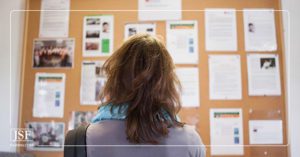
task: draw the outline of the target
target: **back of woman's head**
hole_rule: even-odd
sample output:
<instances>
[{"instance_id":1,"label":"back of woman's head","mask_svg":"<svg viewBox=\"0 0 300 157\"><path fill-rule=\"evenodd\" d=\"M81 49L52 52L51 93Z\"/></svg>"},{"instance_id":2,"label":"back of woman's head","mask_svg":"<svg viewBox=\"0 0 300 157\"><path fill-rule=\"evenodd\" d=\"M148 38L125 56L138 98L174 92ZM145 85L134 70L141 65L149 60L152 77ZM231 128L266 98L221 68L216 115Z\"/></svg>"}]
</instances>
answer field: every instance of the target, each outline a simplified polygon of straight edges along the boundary
<instances>
[{"instance_id":1,"label":"back of woman's head","mask_svg":"<svg viewBox=\"0 0 300 157\"><path fill-rule=\"evenodd\" d=\"M181 105L178 91L180 90L180 84L174 71L175 66L174 65L172 59L164 45L158 38L145 34L139 34L130 38L117 50L113 54L104 64L104 69L107 75L107 82L102 93L101 98L106 100L106 104L110 103L114 106L124 104L128 104L126 123L126 133L129 141L135 143L157 143L159 138L168 135L168 127L173 126L182 126L182 124L176 121L176 115L180 109Z\"/></svg>"}]
</instances>

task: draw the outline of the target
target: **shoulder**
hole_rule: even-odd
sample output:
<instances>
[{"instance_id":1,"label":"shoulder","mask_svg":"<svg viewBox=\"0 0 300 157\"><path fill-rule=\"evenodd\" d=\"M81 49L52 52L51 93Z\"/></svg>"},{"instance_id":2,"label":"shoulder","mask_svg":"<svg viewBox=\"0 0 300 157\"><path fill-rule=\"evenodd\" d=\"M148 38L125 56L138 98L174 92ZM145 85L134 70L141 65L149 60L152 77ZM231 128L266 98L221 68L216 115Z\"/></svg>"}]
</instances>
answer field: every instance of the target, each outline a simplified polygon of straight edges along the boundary
<instances>
[{"instance_id":1,"label":"shoulder","mask_svg":"<svg viewBox=\"0 0 300 157\"><path fill-rule=\"evenodd\" d=\"M170 129L169 136L171 138L173 138L178 141L177 142L188 145L201 145L203 144L200 136L196 130L194 126L188 125L184 125L183 127L179 127L173 128Z\"/></svg>"},{"instance_id":2,"label":"shoulder","mask_svg":"<svg viewBox=\"0 0 300 157\"><path fill-rule=\"evenodd\" d=\"M206 151L205 145L203 143L200 136L196 130L195 126L185 125L183 127L171 128L169 134L169 136L167 140L167 144L170 145L187 145L187 147L186 147L190 154L192 154L193 157L205 157Z\"/></svg>"},{"instance_id":3,"label":"shoulder","mask_svg":"<svg viewBox=\"0 0 300 157\"><path fill-rule=\"evenodd\" d=\"M93 133L99 134L103 133L103 134L107 133L111 133L112 131L115 132L120 130L124 130L125 129L125 125L124 121L110 120L103 120L103 121L95 123L90 124L90 125L87 130L87 134L95 134Z\"/></svg>"},{"instance_id":4,"label":"shoulder","mask_svg":"<svg viewBox=\"0 0 300 157\"><path fill-rule=\"evenodd\" d=\"M125 132L125 125L124 121L110 120L103 120L103 121L96 123L92 123L88 128L86 134L87 143L90 145L99 145L103 144L107 145L114 144L127 144Z\"/></svg>"}]
</instances>

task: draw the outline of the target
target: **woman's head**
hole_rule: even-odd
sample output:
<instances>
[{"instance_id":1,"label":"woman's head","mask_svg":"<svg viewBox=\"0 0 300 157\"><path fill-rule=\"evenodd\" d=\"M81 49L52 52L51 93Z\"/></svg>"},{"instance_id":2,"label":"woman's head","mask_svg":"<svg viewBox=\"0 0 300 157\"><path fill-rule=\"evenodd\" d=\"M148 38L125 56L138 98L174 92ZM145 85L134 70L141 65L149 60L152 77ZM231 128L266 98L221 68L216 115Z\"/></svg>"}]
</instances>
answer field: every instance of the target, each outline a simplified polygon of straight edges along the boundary
<instances>
[{"instance_id":1,"label":"woman's head","mask_svg":"<svg viewBox=\"0 0 300 157\"><path fill-rule=\"evenodd\" d=\"M179 91L181 87L174 70L175 66L170 55L162 42L158 38L145 34L138 34L130 38L117 50L113 54L104 64L104 68L107 75L107 82L101 96L102 100L106 99L106 103L110 103L114 105L118 105L126 103L128 104L128 109L126 121L126 131L129 141L136 143L157 143L157 137L168 135L168 128L170 125L177 126L183 126L176 121L175 117L181 107L179 95ZM166 111L170 116L171 120L166 119L163 115L162 110Z\"/></svg>"}]
</instances>

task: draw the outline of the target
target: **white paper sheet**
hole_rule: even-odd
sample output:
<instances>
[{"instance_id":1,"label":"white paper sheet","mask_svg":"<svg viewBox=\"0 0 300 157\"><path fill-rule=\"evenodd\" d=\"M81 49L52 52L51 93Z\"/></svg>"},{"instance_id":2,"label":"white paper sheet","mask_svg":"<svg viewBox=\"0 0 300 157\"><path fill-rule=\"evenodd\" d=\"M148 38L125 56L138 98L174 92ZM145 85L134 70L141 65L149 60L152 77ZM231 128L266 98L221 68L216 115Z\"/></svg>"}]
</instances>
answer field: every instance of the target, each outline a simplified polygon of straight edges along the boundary
<instances>
[{"instance_id":1,"label":"white paper sheet","mask_svg":"<svg viewBox=\"0 0 300 157\"><path fill-rule=\"evenodd\" d=\"M177 68L176 71L176 73L181 83L182 87L182 93L181 97L182 103L182 107L199 107L200 105L199 96L199 73L198 68Z\"/></svg>"},{"instance_id":2,"label":"white paper sheet","mask_svg":"<svg viewBox=\"0 0 300 157\"><path fill-rule=\"evenodd\" d=\"M248 92L250 96L254 96L273 95L281 95L281 89L280 74L278 56L277 54L248 54L247 57L248 79Z\"/></svg>"},{"instance_id":3,"label":"white paper sheet","mask_svg":"<svg viewBox=\"0 0 300 157\"><path fill-rule=\"evenodd\" d=\"M166 24L166 32L167 48L172 57L174 62L180 64L197 64L198 62L198 26L197 21L168 21Z\"/></svg>"},{"instance_id":4,"label":"white paper sheet","mask_svg":"<svg viewBox=\"0 0 300 157\"><path fill-rule=\"evenodd\" d=\"M103 63L102 61L83 61L82 65L81 84L80 97L80 101L82 105L99 105L101 101L99 96L102 91L104 86L106 82L106 76L104 72L102 67Z\"/></svg>"},{"instance_id":5,"label":"white paper sheet","mask_svg":"<svg viewBox=\"0 0 300 157\"><path fill-rule=\"evenodd\" d=\"M236 17L236 13L235 9L205 9L205 32L206 50L209 51L237 51L237 38Z\"/></svg>"},{"instance_id":6,"label":"white paper sheet","mask_svg":"<svg viewBox=\"0 0 300 157\"><path fill-rule=\"evenodd\" d=\"M181 0L138 0L138 11L139 9L138 15L138 19L141 21L147 21L166 20L180 20L182 16L181 7L182 9L182 4Z\"/></svg>"},{"instance_id":7,"label":"white paper sheet","mask_svg":"<svg viewBox=\"0 0 300 157\"><path fill-rule=\"evenodd\" d=\"M88 57L107 56L111 54L113 47L113 42L114 38L113 37L114 29L114 25L113 16L109 15L98 15L96 16L86 16L84 17L83 32L83 46L82 44L83 52L83 57Z\"/></svg>"},{"instance_id":8,"label":"white paper sheet","mask_svg":"<svg viewBox=\"0 0 300 157\"><path fill-rule=\"evenodd\" d=\"M210 112L210 131L211 155L242 155L244 154L243 143L243 121L242 110L237 108L233 108L231 109L227 108L225 109L211 109Z\"/></svg>"},{"instance_id":9,"label":"white paper sheet","mask_svg":"<svg viewBox=\"0 0 300 157\"><path fill-rule=\"evenodd\" d=\"M39 37L68 37L69 31L69 18L70 0L42 0L41 3L41 11L42 9L40 16L40 24Z\"/></svg>"},{"instance_id":10,"label":"white paper sheet","mask_svg":"<svg viewBox=\"0 0 300 157\"><path fill-rule=\"evenodd\" d=\"M209 88L210 98L211 100L230 99L237 100L242 99L242 94L241 73L241 69L240 56L238 55L209 55Z\"/></svg>"},{"instance_id":11,"label":"white paper sheet","mask_svg":"<svg viewBox=\"0 0 300 157\"><path fill-rule=\"evenodd\" d=\"M126 39L133 35L140 33L146 33L151 35L155 35L156 33L156 24L154 23L129 23L125 25L125 32L124 30L125 34L124 35L125 39Z\"/></svg>"},{"instance_id":12,"label":"white paper sheet","mask_svg":"<svg viewBox=\"0 0 300 157\"><path fill-rule=\"evenodd\" d=\"M244 23L245 45L245 50L248 51L276 51L277 49L276 32L275 27L274 10L272 9L244 9Z\"/></svg>"},{"instance_id":13,"label":"white paper sheet","mask_svg":"<svg viewBox=\"0 0 300 157\"><path fill-rule=\"evenodd\" d=\"M252 144L283 144L283 135L282 120L250 120L249 123L249 143Z\"/></svg>"},{"instance_id":14,"label":"white paper sheet","mask_svg":"<svg viewBox=\"0 0 300 157\"><path fill-rule=\"evenodd\" d=\"M58 117L62 118L64 113L64 108L65 78L65 74L63 73L37 73L35 79L34 99L33 112L33 117Z\"/></svg>"}]
</instances>

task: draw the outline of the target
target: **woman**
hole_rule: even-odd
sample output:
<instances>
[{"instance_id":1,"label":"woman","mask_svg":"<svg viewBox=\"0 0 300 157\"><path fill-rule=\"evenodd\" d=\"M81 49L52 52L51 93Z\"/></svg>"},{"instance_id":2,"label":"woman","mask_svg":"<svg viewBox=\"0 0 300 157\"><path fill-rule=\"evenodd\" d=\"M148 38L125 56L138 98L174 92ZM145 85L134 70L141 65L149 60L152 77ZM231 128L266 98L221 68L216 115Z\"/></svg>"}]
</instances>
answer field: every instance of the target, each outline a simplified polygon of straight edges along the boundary
<instances>
[{"instance_id":1,"label":"woman","mask_svg":"<svg viewBox=\"0 0 300 157\"><path fill-rule=\"evenodd\" d=\"M194 129L178 121L176 115L179 111L181 106L179 92L180 88L180 84L174 71L175 66L170 55L161 41L152 36L144 34L140 34L131 37L105 62L103 66L107 76L107 82L100 97L105 102L100 107L97 116L93 119L93 123L88 127L86 139L87 145L87 153L88 157L187 157L205 157L205 149L201 141L200 137Z\"/></svg>"}]
</instances>

